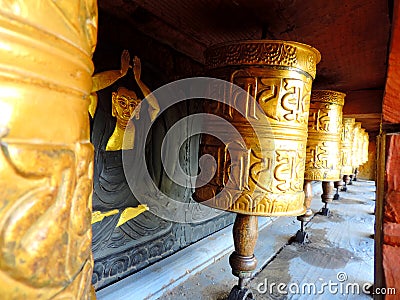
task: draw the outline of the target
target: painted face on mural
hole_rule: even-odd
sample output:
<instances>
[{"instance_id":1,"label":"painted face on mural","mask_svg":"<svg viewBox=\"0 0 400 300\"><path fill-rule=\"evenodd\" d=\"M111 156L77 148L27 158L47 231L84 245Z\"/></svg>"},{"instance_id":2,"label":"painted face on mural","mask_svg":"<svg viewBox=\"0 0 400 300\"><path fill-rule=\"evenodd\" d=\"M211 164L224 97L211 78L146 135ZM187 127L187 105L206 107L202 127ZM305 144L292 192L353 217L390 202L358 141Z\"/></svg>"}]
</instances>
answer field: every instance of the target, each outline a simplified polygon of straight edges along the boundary
<instances>
[{"instance_id":1,"label":"painted face on mural","mask_svg":"<svg viewBox=\"0 0 400 300\"><path fill-rule=\"evenodd\" d=\"M117 118L118 121L127 122L131 117L137 106L140 105L140 99L138 99L136 93L121 86L117 91L112 93L112 115Z\"/></svg>"}]
</instances>

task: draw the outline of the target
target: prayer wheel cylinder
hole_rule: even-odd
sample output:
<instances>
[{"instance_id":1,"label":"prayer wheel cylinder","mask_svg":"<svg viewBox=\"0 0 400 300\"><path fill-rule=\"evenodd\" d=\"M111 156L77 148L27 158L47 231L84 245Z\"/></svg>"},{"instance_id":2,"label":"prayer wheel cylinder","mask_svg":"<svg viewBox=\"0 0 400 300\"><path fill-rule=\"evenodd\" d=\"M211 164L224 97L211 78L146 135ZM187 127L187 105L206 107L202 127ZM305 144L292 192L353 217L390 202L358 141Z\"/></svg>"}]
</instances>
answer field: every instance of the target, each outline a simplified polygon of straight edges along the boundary
<instances>
[{"instance_id":1,"label":"prayer wheel cylinder","mask_svg":"<svg viewBox=\"0 0 400 300\"><path fill-rule=\"evenodd\" d=\"M353 129L353 133L352 150L352 161L353 173L355 169L359 167L361 163L361 156L360 158L361 150L360 140L361 132L361 122L355 122Z\"/></svg>"},{"instance_id":2,"label":"prayer wheel cylinder","mask_svg":"<svg viewBox=\"0 0 400 300\"><path fill-rule=\"evenodd\" d=\"M354 118L343 118L343 126L341 138L341 174L344 175L349 175L353 173L352 158L352 143L354 135L353 128L354 128L355 120Z\"/></svg>"},{"instance_id":3,"label":"prayer wheel cylinder","mask_svg":"<svg viewBox=\"0 0 400 300\"><path fill-rule=\"evenodd\" d=\"M366 163L368 160L368 155L369 139L369 134L365 131L364 130L363 141L363 163Z\"/></svg>"},{"instance_id":4,"label":"prayer wheel cylinder","mask_svg":"<svg viewBox=\"0 0 400 300\"><path fill-rule=\"evenodd\" d=\"M341 142L342 120L342 110L344 103L345 94L339 92L327 90L314 90L311 95L311 99L308 126L308 133L305 172L304 176L306 180L321 181L338 181L341 177Z\"/></svg>"},{"instance_id":5,"label":"prayer wheel cylinder","mask_svg":"<svg viewBox=\"0 0 400 300\"><path fill-rule=\"evenodd\" d=\"M359 152L360 158L360 165L362 165L366 162L365 157L367 149L365 147L366 143L365 142L365 135L366 133L364 128L361 128L359 139L359 148L360 148Z\"/></svg>"},{"instance_id":6,"label":"prayer wheel cylinder","mask_svg":"<svg viewBox=\"0 0 400 300\"><path fill-rule=\"evenodd\" d=\"M211 76L228 81L241 87L255 100L257 106L261 111L260 115L252 115L254 108L245 103L245 111L250 112L246 117L235 110L235 98L231 95L226 96L225 103L206 103L205 111L222 117L235 127L245 142L245 150L241 157L233 157L232 153L228 154L224 145L211 136L202 135L200 155L209 154L215 158L219 172L205 185L196 189L194 197L197 201L213 207L242 214L266 216L299 215L305 213L303 188L308 116L312 83L316 72L316 65L320 60L320 53L312 47L301 43L275 40L258 40L227 43L209 48L206 52L206 63ZM217 127L213 127L216 136L224 134ZM226 179L231 175L233 184L228 185ZM251 118L257 119L257 125L251 126Z\"/></svg>"},{"instance_id":7,"label":"prayer wheel cylinder","mask_svg":"<svg viewBox=\"0 0 400 300\"><path fill-rule=\"evenodd\" d=\"M93 155L93 148L89 140L88 97L91 91L93 66L91 56L96 44L97 30L97 2L88 0L74 5L67 1L45 1L28 0L24 1L3 1L0 10L0 69L0 221L0 296L4 299L88 299L90 294L93 264L91 248L91 206Z\"/></svg>"}]
</instances>

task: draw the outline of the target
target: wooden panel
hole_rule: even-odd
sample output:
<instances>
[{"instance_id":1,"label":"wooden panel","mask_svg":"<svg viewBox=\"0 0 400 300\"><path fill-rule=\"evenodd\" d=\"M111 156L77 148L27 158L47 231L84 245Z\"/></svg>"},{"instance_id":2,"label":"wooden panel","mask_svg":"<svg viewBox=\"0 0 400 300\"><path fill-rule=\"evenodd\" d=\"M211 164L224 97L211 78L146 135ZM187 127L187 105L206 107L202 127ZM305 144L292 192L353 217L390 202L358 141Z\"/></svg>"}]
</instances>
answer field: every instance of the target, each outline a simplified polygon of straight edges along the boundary
<instances>
[{"instance_id":1,"label":"wooden panel","mask_svg":"<svg viewBox=\"0 0 400 300\"><path fill-rule=\"evenodd\" d=\"M377 90L369 90L351 91L347 92L345 100L345 104L343 108L343 113L347 115L354 114L358 114L362 115L367 114L374 114L381 113L382 111L383 89L379 89Z\"/></svg>"},{"instance_id":2,"label":"wooden panel","mask_svg":"<svg viewBox=\"0 0 400 300\"><path fill-rule=\"evenodd\" d=\"M127 20L138 29L152 37L167 44L203 63L203 50L209 45L233 40L266 38L273 39L293 40L310 44L322 52L322 60L317 69L317 78L313 87L320 89L327 88L345 91L378 88L383 88L385 80L387 48L390 28L387 3L384 1L364 0L356 0L345 3L339 0L325 1L248 1L242 0L230 1L196 0L192 1L178 0L113 0L99 0L99 6L115 15Z\"/></svg>"},{"instance_id":3,"label":"wooden panel","mask_svg":"<svg viewBox=\"0 0 400 300\"><path fill-rule=\"evenodd\" d=\"M348 93L347 102L355 104L345 106L345 114L381 113L382 93L385 83L387 56L390 28L388 5L386 1L364 0L355 0L344 3L340 0L322 1L317 0L305 1L289 1L257 0L253 1L233 0L195 0L191 1L179 0L99 0L99 7L125 22L128 29L132 27L153 38L174 48L199 62L204 63L203 52L208 46L227 41L264 38L271 39L293 40L312 45L322 53L322 59L317 68L317 77L312 87L316 89L332 89ZM395 81L388 80L387 96L393 98L397 94L395 90L400 88ZM374 121L368 120L370 130L379 131L379 119L374 117ZM391 59L393 78L399 75L398 61ZM389 116L395 112L388 108L385 113Z\"/></svg>"},{"instance_id":4,"label":"wooden panel","mask_svg":"<svg viewBox=\"0 0 400 300\"><path fill-rule=\"evenodd\" d=\"M386 84L385 88L385 92L383 104L383 120L386 121L396 123L400 123L400 111L399 107L400 91L400 26L400 4L398 0L394 2L393 18L393 22L391 35L390 50L388 67Z\"/></svg>"}]
</instances>

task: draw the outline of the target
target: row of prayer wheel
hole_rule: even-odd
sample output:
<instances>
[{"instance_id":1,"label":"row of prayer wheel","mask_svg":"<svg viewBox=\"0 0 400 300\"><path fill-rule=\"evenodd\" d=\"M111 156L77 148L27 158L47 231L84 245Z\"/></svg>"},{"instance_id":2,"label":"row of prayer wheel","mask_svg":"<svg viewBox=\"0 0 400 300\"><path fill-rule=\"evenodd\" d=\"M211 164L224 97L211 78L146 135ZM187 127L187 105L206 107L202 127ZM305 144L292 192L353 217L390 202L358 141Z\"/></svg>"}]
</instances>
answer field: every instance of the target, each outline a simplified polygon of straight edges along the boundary
<instances>
[{"instance_id":1,"label":"row of prayer wheel","mask_svg":"<svg viewBox=\"0 0 400 300\"><path fill-rule=\"evenodd\" d=\"M205 125L209 133L213 128L215 136L203 135L200 148L200 156L205 154L212 155L217 163L216 171L212 180L195 189L194 199L209 206L237 213L233 230L235 250L230 257L231 272L239 278L239 284L232 289L229 299L251 299L249 292L244 286L244 280L250 277L257 263L253 253L257 237L257 216L300 216L306 214L311 197L305 197L303 184L314 180L329 182L339 181L346 174L352 174L357 167L366 161L368 152L368 135L355 120L341 117L345 94L337 91L323 90L312 91L312 82L316 75L316 65L321 59L319 51L312 47L301 43L275 40L256 40L221 44L210 48L206 52L206 64L211 76L228 81L243 89L242 93L236 89L224 89L222 98L216 104L206 100L204 108L206 112L219 116L234 126L241 136L241 141L220 142L226 140L226 135L211 123Z\"/></svg>"},{"instance_id":2,"label":"row of prayer wheel","mask_svg":"<svg viewBox=\"0 0 400 300\"><path fill-rule=\"evenodd\" d=\"M362 165L368 161L368 156L369 136L367 132L361 126L361 122L355 122L355 118L343 118L343 126L341 142L342 142L342 164L341 171L342 175L349 175L354 173L355 169Z\"/></svg>"},{"instance_id":3,"label":"row of prayer wheel","mask_svg":"<svg viewBox=\"0 0 400 300\"><path fill-rule=\"evenodd\" d=\"M233 142L229 145L224 144L214 137L206 135L202 137L201 154L212 154L218 165L216 174L209 182L196 190L194 196L196 200L210 206L242 214L267 216L298 215L305 212L303 186L304 180L337 181L344 175L352 174L354 170L368 159L368 135L356 119L342 117L345 94L340 92L327 90L318 90L311 92L312 81L316 74L316 65L320 59L320 53L312 47L294 42L261 40L230 43L213 47L206 52L207 65L212 76L226 80L242 88L247 93L246 98L236 91L225 91L223 100L215 104L209 103L205 105L207 112L216 114L233 124L243 139L243 144ZM214 129L216 137L224 133ZM215 124L207 124L211 127Z\"/></svg>"},{"instance_id":4,"label":"row of prayer wheel","mask_svg":"<svg viewBox=\"0 0 400 300\"><path fill-rule=\"evenodd\" d=\"M93 67L91 57L96 44L97 28L97 1L88 0L72 7L66 1L55 4L43 2L40 10L34 1L19 1L18 6L7 4L0 8L1 36L5 46L0 48L0 61L4 67L0 80L4 96L0 101L1 113L10 117L10 121L0 120L0 170L8 175L0 178L0 193L6 195L0 215L3 222L1 239L0 278L4 283L0 289L3 299L45 298L88 299L92 267L90 214L93 166L93 148L89 141L88 96L91 90ZM306 213L303 180L335 181L366 161L368 140L359 123L345 120L342 134L342 110L345 94L333 91L311 91L317 64L321 58L319 51L310 46L295 42L260 40L229 43L212 47L206 51L206 62L210 75L230 82L243 88L245 96L234 89L225 90L223 99L215 105L206 105L205 110L221 117L233 125L242 137L242 141L234 140L225 145L218 140L218 128L213 126L217 139L204 135L201 142L201 154L211 154L217 162L215 175L208 183L196 189L194 197L197 201L238 214L234 226L235 251L230 258L233 274L239 277L239 284L231 292L230 299L245 299L244 279L250 276L256 265L254 249L257 238L257 216L297 216ZM60 22L60 13L66 21ZM44 270L41 274L34 272Z\"/></svg>"}]
</instances>

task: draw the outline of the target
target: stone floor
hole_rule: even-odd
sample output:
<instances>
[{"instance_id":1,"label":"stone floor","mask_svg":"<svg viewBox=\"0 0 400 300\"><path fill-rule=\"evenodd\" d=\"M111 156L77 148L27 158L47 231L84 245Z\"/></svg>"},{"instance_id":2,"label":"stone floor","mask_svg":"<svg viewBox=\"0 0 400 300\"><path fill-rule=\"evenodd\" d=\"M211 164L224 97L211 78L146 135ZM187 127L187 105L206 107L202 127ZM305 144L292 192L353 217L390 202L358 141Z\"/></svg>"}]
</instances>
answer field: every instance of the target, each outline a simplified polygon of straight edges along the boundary
<instances>
[{"instance_id":1,"label":"stone floor","mask_svg":"<svg viewBox=\"0 0 400 300\"><path fill-rule=\"evenodd\" d=\"M255 252L258 262L258 267L252 279L247 285L252 291L256 299L372 299L362 291L373 283L374 241L371 237L374 231L375 182L360 180L348 187L348 192L340 192L341 199L330 204L331 215L328 217L316 214L306 226L310 241L304 245L290 242L291 238L299 228L299 224L294 217L266 218L260 230ZM102 300L133 299L158 299L162 300L199 299L226 299L232 286L236 284L236 278L232 275L228 261L229 254L232 250L230 232L224 231L204 240L202 244L193 245L180 254L172 256L156 266L126 279L97 293L98 299ZM321 197L321 183L313 183L313 196L312 209L317 212L322 206ZM201 260L202 253L209 260ZM210 260L210 255L214 255L214 260ZM183 277L179 272L187 274ZM218 251L219 255L211 254Z\"/></svg>"}]
</instances>

